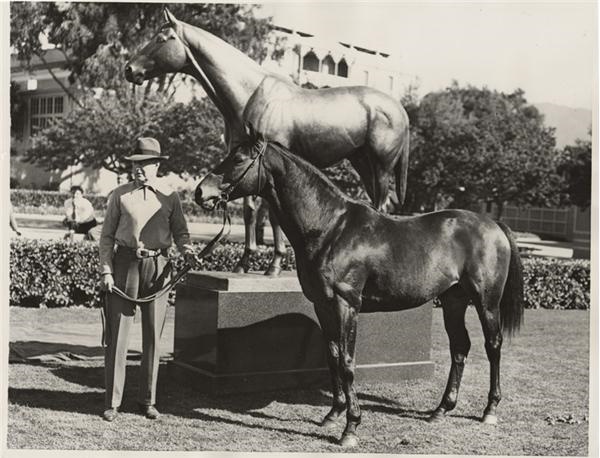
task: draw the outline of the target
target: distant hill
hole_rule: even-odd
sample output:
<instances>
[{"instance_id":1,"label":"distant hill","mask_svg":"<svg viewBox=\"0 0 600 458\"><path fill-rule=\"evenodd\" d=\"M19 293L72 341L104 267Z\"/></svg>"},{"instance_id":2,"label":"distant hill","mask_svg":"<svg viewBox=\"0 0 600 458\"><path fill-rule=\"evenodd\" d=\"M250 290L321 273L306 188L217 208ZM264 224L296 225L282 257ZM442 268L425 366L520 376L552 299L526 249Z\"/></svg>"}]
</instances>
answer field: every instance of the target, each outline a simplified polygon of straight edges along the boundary
<instances>
[{"instance_id":1,"label":"distant hill","mask_svg":"<svg viewBox=\"0 0 600 458\"><path fill-rule=\"evenodd\" d=\"M533 104L544 115L545 121L545 125L556 128L556 137L557 147L561 148L567 145L574 144L577 138L584 139L589 139L588 133L592 120L592 114L591 110L563 106L550 103Z\"/></svg>"}]
</instances>

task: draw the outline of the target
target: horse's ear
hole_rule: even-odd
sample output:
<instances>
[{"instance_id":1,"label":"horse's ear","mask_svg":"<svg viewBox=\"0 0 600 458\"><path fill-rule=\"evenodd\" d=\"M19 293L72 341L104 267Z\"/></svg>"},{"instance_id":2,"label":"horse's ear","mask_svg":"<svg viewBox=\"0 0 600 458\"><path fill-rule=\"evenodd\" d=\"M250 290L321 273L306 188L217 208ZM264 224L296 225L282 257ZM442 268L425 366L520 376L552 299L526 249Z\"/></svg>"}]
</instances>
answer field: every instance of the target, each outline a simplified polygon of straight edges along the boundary
<instances>
[{"instance_id":1,"label":"horse's ear","mask_svg":"<svg viewBox=\"0 0 600 458\"><path fill-rule=\"evenodd\" d=\"M251 122L245 122L244 125L244 131L251 141L254 142L256 138L256 133L253 126Z\"/></svg>"},{"instance_id":2,"label":"horse's ear","mask_svg":"<svg viewBox=\"0 0 600 458\"><path fill-rule=\"evenodd\" d=\"M165 5L163 12L164 12L165 20L169 23L174 25L177 24L177 20L174 15L170 12L168 8Z\"/></svg>"}]
</instances>

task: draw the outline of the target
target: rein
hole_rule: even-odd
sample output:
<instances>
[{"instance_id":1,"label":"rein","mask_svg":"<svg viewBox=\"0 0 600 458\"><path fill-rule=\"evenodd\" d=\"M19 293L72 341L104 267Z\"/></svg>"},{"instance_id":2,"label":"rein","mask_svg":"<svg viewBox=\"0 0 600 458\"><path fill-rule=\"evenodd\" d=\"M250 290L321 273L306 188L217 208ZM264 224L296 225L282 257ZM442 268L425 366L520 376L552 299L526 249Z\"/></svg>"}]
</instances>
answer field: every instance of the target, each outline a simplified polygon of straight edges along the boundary
<instances>
[{"instance_id":1,"label":"rein","mask_svg":"<svg viewBox=\"0 0 600 458\"><path fill-rule=\"evenodd\" d=\"M180 272L159 290L148 296L140 298L134 298L128 295L119 288L115 286L112 287L112 292L121 297L132 302L143 303L148 303L163 295L172 289L180 282L193 266L187 262ZM227 201L220 199L216 206L221 208L223 212L223 217L222 226L220 230L216 235L202 250L195 258L201 259L211 254L214 250L218 243L226 239L230 232L231 228L231 219L227 207Z\"/></svg>"}]
</instances>

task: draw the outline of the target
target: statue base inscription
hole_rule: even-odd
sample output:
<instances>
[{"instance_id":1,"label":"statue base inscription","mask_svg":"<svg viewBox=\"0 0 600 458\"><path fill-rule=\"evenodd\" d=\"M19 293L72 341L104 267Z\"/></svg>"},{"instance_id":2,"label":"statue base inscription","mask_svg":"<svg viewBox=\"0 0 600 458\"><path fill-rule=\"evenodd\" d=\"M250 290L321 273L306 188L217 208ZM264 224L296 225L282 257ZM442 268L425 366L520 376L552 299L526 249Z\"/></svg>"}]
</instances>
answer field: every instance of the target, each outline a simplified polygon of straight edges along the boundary
<instances>
[{"instance_id":1,"label":"statue base inscription","mask_svg":"<svg viewBox=\"0 0 600 458\"><path fill-rule=\"evenodd\" d=\"M266 277L260 273L242 274L194 271L189 273L185 282L177 288L173 369L190 377L194 386L204 391L214 393L247 392L310 386L329 386L329 377L324 342L313 306L303 295L295 272L285 272L276 278ZM418 308L406 311L363 314L359 316L356 349L358 382L394 382L402 379L430 377L433 373L433 363L430 359L432 305L428 303Z\"/></svg>"}]
</instances>

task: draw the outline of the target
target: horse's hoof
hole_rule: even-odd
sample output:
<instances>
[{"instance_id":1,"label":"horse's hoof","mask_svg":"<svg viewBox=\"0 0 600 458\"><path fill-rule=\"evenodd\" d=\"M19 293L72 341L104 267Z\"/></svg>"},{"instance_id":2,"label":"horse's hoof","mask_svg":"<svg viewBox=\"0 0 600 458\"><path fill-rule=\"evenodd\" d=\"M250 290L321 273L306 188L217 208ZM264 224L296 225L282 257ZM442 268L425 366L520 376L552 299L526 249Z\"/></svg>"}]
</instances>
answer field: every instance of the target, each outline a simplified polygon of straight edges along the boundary
<instances>
[{"instance_id":1,"label":"horse's hoof","mask_svg":"<svg viewBox=\"0 0 600 458\"><path fill-rule=\"evenodd\" d=\"M268 276L274 277L279 276L282 270L281 267L275 267L271 266L265 271L265 275Z\"/></svg>"},{"instance_id":2,"label":"horse's hoof","mask_svg":"<svg viewBox=\"0 0 600 458\"><path fill-rule=\"evenodd\" d=\"M353 433L344 433L341 438L340 441L340 446L347 448L354 447L358 446L359 441L357 435Z\"/></svg>"},{"instance_id":3,"label":"horse's hoof","mask_svg":"<svg viewBox=\"0 0 600 458\"><path fill-rule=\"evenodd\" d=\"M339 425L340 421L343 417L339 416L341 417L325 417L322 421L320 425L322 428L327 429L332 429Z\"/></svg>"},{"instance_id":4,"label":"horse's hoof","mask_svg":"<svg viewBox=\"0 0 600 458\"><path fill-rule=\"evenodd\" d=\"M240 265L238 265L233 269L233 273L239 274L244 273L245 273L245 269Z\"/></svg>"},{"instance_id":5,"label":"horse's hoof","mask_svg":"<svg viewBox=\"0 0 600 458\"><path fill-rule=\"evenodd\" d=\"M430 423L438 423L442 421L445 417L444 413L435 411L431 416L427 418L427 422Z\"/></svg>"},{"instance_id":6,"label":"horse's hoof","mask_svg":"<svg viewBox=\"0 0 600 458\"><path fill-rule=\"evenodd\" d=\"M498 419L496 415L492 414L485 414L482 420L482 421L484 424L495 425L498 423Z\"/></svg>"}]
</instances>

